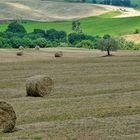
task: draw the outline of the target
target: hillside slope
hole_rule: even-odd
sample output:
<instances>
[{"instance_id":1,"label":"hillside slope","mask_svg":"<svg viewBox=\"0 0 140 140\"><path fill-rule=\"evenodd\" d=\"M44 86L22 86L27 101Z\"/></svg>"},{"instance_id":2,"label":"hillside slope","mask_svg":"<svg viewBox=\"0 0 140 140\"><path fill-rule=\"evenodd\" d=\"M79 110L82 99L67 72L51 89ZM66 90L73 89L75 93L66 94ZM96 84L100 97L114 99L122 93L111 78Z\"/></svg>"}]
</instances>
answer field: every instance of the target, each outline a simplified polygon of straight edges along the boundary
<instances>
[{"instance_id":1,"label":"hillside slope","mask_svg":"<svg viewBox=\"0 0 140 140\"><path fill-rule=\"evenodd\" d=\"M16 2L12 0L4 0L6 1L1 0L0 3L0 19L21 19L40 20L50 21L59 20L63 20L77 18L85 17L90 16L94 16L102 14L107 11L109 10L107 8L101 7L97 5L85 4L80 4L61 2L48 1L32 0L17 0Z\"/></svg>"},{"instance_id":2,"label":"hillside slope","mask_svg":"<svg viewBox=\"0 0 140 140\"><path fill-rule=\"evenodd\" d=\"M118 36L123 35L135 33L133 32L140 27L140 17L136 17L118 18L112 18L112 16L115 16L119 14L118 12L110 12L99 16L91 17L80 19L81 25L81 27L84 33L91 35L100 35L109 34L114 36ZM23 20L22 25L26 28L27 32L31 32L35 29L43 29L45 30L53 28L58 30L62 30L67 32L68 33L72 32L72 21L51 22L47 22L29 21L24 22ZM0 31L5 31L9 23L10 22L4 22L0 24Z\"/></svg>"},{"instance_id":3,"label":"hillside slope","mask_svg":"<svg viewBox=\"0 0 140 140\"><path fill-rule=\"evenodd\" d=\"M138 16L140 16L140 11L137 11L131 8L118 7L114 6L103 5L82 3L72 3L55 1L41 0L0 0L0 18L1 20L8 19L25 19L32 20L47 21L66 20L77 18L81 18L85 17L101 15L102 14L109 11L118 10L122 13L121 14L119 17Z\"/></svg>"}]
</instances>

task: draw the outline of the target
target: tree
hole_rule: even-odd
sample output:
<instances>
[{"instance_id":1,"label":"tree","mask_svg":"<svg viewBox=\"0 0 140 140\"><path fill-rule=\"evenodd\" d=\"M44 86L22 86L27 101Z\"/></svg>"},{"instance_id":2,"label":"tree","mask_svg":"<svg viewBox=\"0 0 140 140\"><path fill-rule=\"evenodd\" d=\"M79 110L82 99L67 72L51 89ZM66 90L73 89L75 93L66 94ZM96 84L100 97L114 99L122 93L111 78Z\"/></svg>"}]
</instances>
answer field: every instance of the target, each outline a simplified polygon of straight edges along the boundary
<instances>
[{"instance_id":1,"label":"tree","mask_svg":"<svg viewBox=\"0 0 140 140\"><path fill-rule=\"evenodd\" d=\"M97 1L96 0L92 0L92 3L97 3Z\"/></svg>"},{"instance_id":2,"label":"tree","mask_svg":"<svg viewBox=\"0 0 140 140\"><path fill-rule=\"evenodd\" d=\"M33 33L36 34L41 33L39 34L44 34L45 36L45 30L41 29L34 29Z\"/></svg>"},{"instance_id":3,"label":"tree","mask_svg":"<svg viewBox=\"0 0 140 140\"><path fill-rule=\"evenodd\" d=\"M25 37L22 39L22 45L25 47L27 47L31 48L35 47L34 41L29 38Z\"/></svg>"},{"instance_id":4,"label":"tree","mask_svg":"<svg viewBox=\"0 0 140 140\"><path fill-rule=\"evenodd\" d=\"M121 4L121 0L112 0L112 5L116 5L120 6Z\"/></svg>"},{"instance_id":5,"label":"tree","mask_svg":"<svg viewBox=\"0 0 140 140\"><path fill-rule=\"evenodd\" d=\"M103 37L103 39L110 39L112 37L108 34L105 34Z\"/></svg>"},{"instance_id":6,"label":"tree","mask_svg":"<svg viewBox=\"0 0 140 140\"><path fill-rule=\"evenodd\" d=\"M45 38L38 38L35 42L35 44L41 47L41 48L45 48L47 43L47 42Z\"/></svg>"},{"instance_id":7,"label":"tree","mask_svg":"<svg viewBox=\"0 0 140 140\"><path fill-rule=\"evenodd\" d=\"M99 41L98 48L103 51L107 51L107 56L111 56L110 51L116 51L118 47L118 43L115 39L110 37L111 38L103 38Z\"/></svg>"},{"instance_id":8,"label":"tree","mask_svg":"<svg viewBox=\"0 0 140 140\"><path fill-rule=\"evenodd\" d=\"M6 42L6 39L2 38L1 36L0 38L0 48L4 48L3 47Z\"/></svg>"},{"instance_id":9,"label":"tree","mask_svg":"<svg viewBox=\"0 0 140 140\"><path fill-rule=\"evenodd\" d=\"M22 46L22 39L18 37L14 37L10 39L10 43L13 49L14 48L20 48L18 47Z\"/></svg>"},{"instance_id":10,"label":"tree","mask_svg":"<svg viewBox=\"0 0 140 140\"><path fill-rule=\"evenodd\" d=\"M45 37L47 40L54 41L58 39L58 32L54 29L50 29L46 31Z\"/></svg>"},{"instance_id":11,"label":"tree","mask_svg":"<svg viewBox=\"0 0 140 140\"><path fill-rule=\"evenodd\" d=\"M54 29L51 29L47 30L45 34L45 38L48 40L53 41L65 42L66 41L67 35L65 31L58 31Z\"/></svg>"},{"instance_id":12,"label":"tree","mask_svg":"<svg viewBox=\"0 0 140 140\"><path fill-rule=\"evenodd\" d=\"M39 35L41 37L45 37L45 30L39 29L34 29L33 34Z\"/></svg>"},{"instance_id":13,"label":"tree","mask_svg":"<svg viewBox=\"0 0 140 140\"><path fill-rule=\"evenodd\" d=\"M9 24L7 29L6 32L18 33L23 34L27 33L23 25L19 24L17 21L13 21L15 22L12 22Z\"/></svg>"},{"instance_id":14,"label":"tree","mask_svg":"<svg viewBox=\"0 0 140 140\"><path fill-rule=\"evenodd\" d=\"M109 0L104 0L104 4L110 5L109 4L112 2Z\"/></svg>"},{"instance_id":15,"label":"tree","mask_svg":"<svg viewBox=\"0 0 140 140\"><path fill-rule=\"evenodd\" d=\"M70 33L68 36L68 42L73 45L74 45L79 42L86 39L86 36L84 34L74 33Z\"/></svg>"},{"instance_id":16,"label":"tree","mask_svg":"<svg viewBox=\"0 0 140 140\"><path fill-rule=\"evenodd\" d=\"M129 0L123 0L123 6L131 6L131 1Z\"/></svg>"},{"instance_id":17,"label":"tree","mask_svg":"<svg viewBox=\"0 0 140 140\"><path fill-rule=\"evenodd\" d=\"M94 48L93 43L91 40L83 40L77 44L76 45L77 48L82 48L93 49Z\"/></svg>"},{"instance_id":18,"label":"tree","mask_svg":"<svg viewBox=\"0 0 140 140\"><path fill-rule=\"evenodd\" d=\"M74 32L81 33L82 31L80 26L81 24L79 20L76 20L72 22L72 29Z\"/></svg>"},{"instance_id":19,"label":"tree","mask_svg":"<svg viewBox=\"0 0 140 140\"><path fill-rule=\"evenodd\" d=\"M66 42L67 38L67 35L65 31L57 31L58 33L58 41L61 42Z\"/></svg>"}]
</instances>

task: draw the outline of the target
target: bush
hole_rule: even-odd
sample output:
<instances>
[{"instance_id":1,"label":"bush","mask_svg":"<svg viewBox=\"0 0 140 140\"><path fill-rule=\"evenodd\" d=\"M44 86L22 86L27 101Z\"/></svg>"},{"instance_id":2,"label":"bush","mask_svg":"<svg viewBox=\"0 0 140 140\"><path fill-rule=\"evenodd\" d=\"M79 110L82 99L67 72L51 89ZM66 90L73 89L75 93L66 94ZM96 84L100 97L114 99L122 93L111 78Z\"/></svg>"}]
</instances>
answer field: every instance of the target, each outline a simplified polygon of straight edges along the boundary
<instances>
[{"instance_id":1,"label":"bush","mask_svg":"<svg viewBox=\"0 0 140 140\"><path fill-rule=\"evenodd\" d=\"M84 40L76 44L76 47L79 48L84 48L93 49L94 47L92 41L88 40Z\"/></svg>"},{"instance_id":2,"label":"bush","mask_svg":"<svg viewBox=\"0 0 140 140\"><path fill-rule=\"evenodd\" d=\"M70 33L68 36L68 42L73 45L75 45L83 40L87 39L86 38L84 34L78 33Z\"/></svg>"},{"instance_id":3,"label":"bush","mask_svg":"<svg viewBox=\"0 0 140 140\"><path fill-rule=\"evenodd\" d=\"M118 43L118 48L122 50L133 50L135 45L134 42L131 41L127 41L123 38L119 38L117 39Z\"/></svg>"},{"instance_id":4,"label":"bush","mask_svg":"<svg viewBox=\"0 0 140 140\"><path fill-rule=\"evenodd\" d=\"M25 36L22 40L22 45L25 47L34 48L35 44L36 43L32 42L34 41L29 38L25 38Z\"/></svg>"},{"instance_id":5,"label":"bush","mask_svg":"<svg viewBox=\"0 0 140 140\"><path fill-rule=\"evenodd\" d=\"M133 49L136 50L140 50L140 45L134 45Z\"/></svg>"},{"instance_id":6,"label":"bush","mask_svg":"<svg viewBox=\"0 0 140 140\"><path fill-rule=\"evenodd\" d=\"M138 30L137 28L134 33L135 34L139 34L140 32L139 28Z\"/></svg>"},{"instance_id":7,"label":"bush","mask_svg":"<svg viewBox=\"0 0 140 140\"><path fill-rule=\"evenodd\" d=\"M23 43L21 38L17 37L14 37L10 39L10 43L13 49L14 48L19 48L19 46L23 46Z\"/></svg>"},{"instance_id":8,"label":"bush","mask_svg":"<svg viewBox=\"0 0 140 140\"><path fill-rule=\"evenodd\" d=\"M54 29L49 29L51 30L47 30L45 34L45 38L48 40L53 41L65 42L67 37L67 35L65 31L58 31Z\"/></svg>"},{"instance_id":9,"label":"bush","mask_svg":"<svg viewBox=\"0 0 140 140\"><path fill-rule=\"evenodd\" d=\"M61 42L63 43L60 43L59 47L68 47L68 44L64 42L65 43Z\"/></svg>"},{"instance_id":10,"label":"bush","mask_svg":"<svg viewBox=\"0 0 140 140\"><path fill-rule=\"evenodd\" d=\"M38 38L35 42L35 44L41 47L41 48L45 48L47 43L47 42L45 38Z\"/></svg>"}]
</instances>

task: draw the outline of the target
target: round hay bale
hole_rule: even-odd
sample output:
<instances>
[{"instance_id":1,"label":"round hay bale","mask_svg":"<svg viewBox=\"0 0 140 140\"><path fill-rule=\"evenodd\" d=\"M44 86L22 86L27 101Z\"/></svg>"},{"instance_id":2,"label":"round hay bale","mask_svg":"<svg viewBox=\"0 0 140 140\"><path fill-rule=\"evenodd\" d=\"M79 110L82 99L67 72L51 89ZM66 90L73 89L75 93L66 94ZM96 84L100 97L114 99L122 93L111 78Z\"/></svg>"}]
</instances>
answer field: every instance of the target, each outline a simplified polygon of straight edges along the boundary
<instances>
[{"instance_id":1,"label":"round hay bale","mask_svg":"<svg viewBox=\"0 0 140 140\"><path fill-rule=\"evenodd\" d=\"M36 46L35 49L36 50L40 50L40 46Z\"/></svg>"},{"instance_id":2,"label":"round hay bale","mask_svg":"<svg viewBox=\"0 0 140 140\"><path fill-rule=\"evenodd\" d=\"M23 51L19 51L15 54L18 56L23 56Z\"/></svg>"},{"instance_id":3,"label":"round hay bale","mask_svg":"<svg viewBox=\"0 0 140 140\"><path fill-rule=\"evenodd\" d=\"M63 52L61 51L55 53L55 57L62 57L63 56Z\"/></svg>"},{"instance_id":4,"label":"round hay bale","mask_svg":"<svg viewBox=\"0 0 140 140\"><path fill-rule=\"evenodd\" d=\"M0 101L0 132L6 132L4 133L8 132L12 132L13 128L14 129L16 122L16 116L15 111L14 111L12 106L9 104L3 101Z\"/></svg>"},{"instance_id":5,"label":"round hay bale","mask_svg":"<svg viewBox=\"0 0 140 140\"><path fill-rule=\"evenodd\" d=\"M51 90L52 92L53 86L54 84L52 79L46 76L42 75L37 75L39 76L35 76L30 78L26 81L26 88L27 96L40 97L42 97L48 94L50 94Z\"/></svg>"},{"instance_id":6,"label":"round hay bale","mask_svg":"<svg viewBox=\"0 0 140 140\"><path fill-rule=\"evenodd\" d=\"M24 48L25 47L21 46L20 45L19 50L24 50Z\"/></svg>"}]
</instances>

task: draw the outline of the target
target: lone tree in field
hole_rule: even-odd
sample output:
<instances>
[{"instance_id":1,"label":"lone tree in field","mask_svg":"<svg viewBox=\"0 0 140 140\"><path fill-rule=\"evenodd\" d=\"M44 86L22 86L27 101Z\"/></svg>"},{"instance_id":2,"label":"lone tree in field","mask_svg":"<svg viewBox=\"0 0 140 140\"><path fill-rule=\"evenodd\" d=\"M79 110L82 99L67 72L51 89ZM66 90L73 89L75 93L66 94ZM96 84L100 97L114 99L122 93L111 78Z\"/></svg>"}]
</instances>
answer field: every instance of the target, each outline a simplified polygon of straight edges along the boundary
<instances>
[{"instance_id":1,"label":"lone tree in field","mask_svg":"<svg viewBox=\"0 0 140 140\"><path fill-rule=\"evenodd\" d=\"M118 46L118 42L113 38L109 35L104 35L104 37L100 40L98 48L103 51L107 51L107 56L111 56L110 50L111 51L117 51Z\"/></svg>"}]
</instances>

